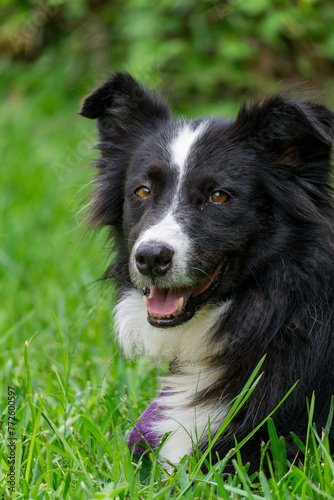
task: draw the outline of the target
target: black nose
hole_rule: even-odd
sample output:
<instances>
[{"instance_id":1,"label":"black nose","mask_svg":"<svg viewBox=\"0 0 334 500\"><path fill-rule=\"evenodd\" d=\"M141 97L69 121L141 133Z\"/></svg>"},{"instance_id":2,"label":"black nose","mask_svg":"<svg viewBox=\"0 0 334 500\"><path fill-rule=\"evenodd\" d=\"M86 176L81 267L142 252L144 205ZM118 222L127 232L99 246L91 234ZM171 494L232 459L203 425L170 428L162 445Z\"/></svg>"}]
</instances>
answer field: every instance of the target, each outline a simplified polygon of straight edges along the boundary
<instances>
[{"instance_id":1,"label":"black nose","mask_svg":"<svg viewBox=\"0 0 334 500\"><path fill-rule=\"evenodd\" d=\"M136 265L139 271L144 275L149 276L153 278L159 275L161 276L165 274L171 266L174 252L172 248L166 244L152 243L148 243L146 244L141 244L138 248L135 255Z\"/></svg>"}]
</instances>

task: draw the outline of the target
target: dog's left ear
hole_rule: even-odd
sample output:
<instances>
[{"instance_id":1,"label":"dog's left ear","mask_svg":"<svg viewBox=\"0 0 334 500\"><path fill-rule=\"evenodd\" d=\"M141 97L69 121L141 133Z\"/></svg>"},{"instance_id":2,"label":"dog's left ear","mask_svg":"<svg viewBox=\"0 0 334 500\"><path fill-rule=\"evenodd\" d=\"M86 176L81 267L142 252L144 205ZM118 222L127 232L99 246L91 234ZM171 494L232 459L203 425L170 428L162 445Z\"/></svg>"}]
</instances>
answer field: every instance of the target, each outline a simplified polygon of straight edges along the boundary
<instances>
[{"instance_id":1,"label":"dog's left ear","mask_svg":"<svg viewBox=\"0 0 334 500\"><path fill-rule=\"evenodd\" d=\"M140 86L138 82L127 73L117 73L109 78L84 99L81 107L80 114L87 118L98 119L99 132L102 139L108 138L112 138L122 143L125 137L135 131L145 131L147 127L154 126L156 120L169 119L169 111L167 107L159 96L152 93L151 91Z\"/></svg>"},{"instance_id":2,"label":"dog's left ear","mask_svg":"<svg viewBox=\"0 0 334 500\"><path fill-rule=\"evenodd\" d=\"M306 101L295 101L276 95L247 107L241 109L234 125L234 131L240 130L244 139L256 149L270 155L272 161L277 164L289 166L295 171L296 175L310 177L318 174L320 182L329 182L331 168L330 167L331 150L334 136L334 113L325 106ZM315 163L319 165L317 169L313 168Z\"/></svg>"}]
</instances>

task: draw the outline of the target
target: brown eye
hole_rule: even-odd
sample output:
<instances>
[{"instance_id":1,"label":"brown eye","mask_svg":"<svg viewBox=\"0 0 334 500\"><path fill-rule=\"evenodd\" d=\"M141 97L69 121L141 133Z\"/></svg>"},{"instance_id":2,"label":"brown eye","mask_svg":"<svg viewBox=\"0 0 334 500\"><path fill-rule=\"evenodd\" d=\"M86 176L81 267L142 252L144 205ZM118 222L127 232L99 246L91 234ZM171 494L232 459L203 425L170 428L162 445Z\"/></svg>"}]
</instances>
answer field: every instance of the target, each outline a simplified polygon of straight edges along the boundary
<instances>
[{"instance_id":1,"label":"brown eye","mask_svg":"<svg viewBox=\"0 0 334 500\"><path fill-rule=\"evenodd\" d=\"M228 200L229 202L230 197L226 192L222 191L216 191L210 196L209 201L209 202L218 203L226 203Z\"/></svg>"},{"instance_id":2,"label":"brown eye","mask_svg":"<svg viewBox=\"0 0 334 500\"><path fill-rule=\"evenodd\" d=\"M137 196L142 199L147 199L151 197L151 193L150 189L146 186L139 186L134 192L136 195Z\"/></svg>"}]
</instances>

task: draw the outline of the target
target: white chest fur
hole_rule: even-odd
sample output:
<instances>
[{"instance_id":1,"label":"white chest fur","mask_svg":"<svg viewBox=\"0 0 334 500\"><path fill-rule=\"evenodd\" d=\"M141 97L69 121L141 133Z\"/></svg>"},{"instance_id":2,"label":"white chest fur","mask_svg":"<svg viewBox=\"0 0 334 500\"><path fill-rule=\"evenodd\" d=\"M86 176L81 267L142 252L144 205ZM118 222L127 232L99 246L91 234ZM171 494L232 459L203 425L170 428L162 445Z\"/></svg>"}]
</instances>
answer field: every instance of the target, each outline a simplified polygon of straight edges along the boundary
<instances>
[{"instance_id":1,"label":"white chest fur","mask_svg":"<svg viewBox=\"0 0 334 500\"><path fill-rule=\"evenodd\" d=\"M217 353L222 351L227 338L218 343L211 341L212 331L217 322L230 306L229 301L214 309L203 308L192 320L180 327L171 329L161 329L151 326L147 321L147 311L143 304L141 294L139 290L134 289L124 294L115 308L115 327L120 345L128 357L133 357L139 354L151 356L157 360L177 360L180 371L163 379L164 395L156 400L161 410L159 413L165 418L153 424L154 434L161 435L171 432L161 451L161 456L176 464L185 454L191 453L193 448L210 429L212 433L216 432L224 417L224 408L227 402L221 401L215 402L209 401L197 403L196 398L199 393L208 388L222 375L222 369L213 368L208 360Z\"/></svg>"},{"instance_id":2,"label":"white chest fur","mask_svg":"<svg viewBox=\"0 0 334 500\"><path fill-rule=\"evenodd\" d=\"M176 359L181 363L196 364L222 351L226 338L219 342L211 343L212 329L230 306L230 301L224 303L218 307L213 309L204 308L197 312L194 318L185 324L171 329L161 329L151 326L147 320L147 311L143 303L141 291L133 288L122 296L115 308L115 328L119 343L127 357L134 357L141 354L151 356L156 360L172 360Z\"/></svg>"},{"instance_id":3,"label":"white chest fur","mask_svg":"<svg viewBox=\"0 0 334 500\"><path fill-rule=\"evenodd\" d=\"M211 432L212 437L218 429L225 415L227 401L221 400L215 402L211 401L197 402L197 395L207 388L221 376L221 372L214 371L205 365L199 366L189 365L183 368L183 373L170 376L163 380L164 386L169 388L164 390L164 396L159 398L158 402L164 419L153 425L154 432L161 436L168 432L172 433L165 442L159 455L173 463L178 463L185 454L191 454L194 448Z\"/></svg>"}]
</instances>

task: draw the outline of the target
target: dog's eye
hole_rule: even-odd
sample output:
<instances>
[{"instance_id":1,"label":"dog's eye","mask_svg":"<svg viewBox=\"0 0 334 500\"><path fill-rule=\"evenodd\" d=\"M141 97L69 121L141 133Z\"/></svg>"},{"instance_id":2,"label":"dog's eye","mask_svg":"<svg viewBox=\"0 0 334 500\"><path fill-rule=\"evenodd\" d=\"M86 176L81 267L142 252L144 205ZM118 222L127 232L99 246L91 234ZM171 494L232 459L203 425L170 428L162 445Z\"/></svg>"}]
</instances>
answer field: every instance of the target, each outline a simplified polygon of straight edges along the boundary
<instances>
[{"instance_id":1,"label":"dog's eye","mask_svg":"<svg viewBox=\"0 0 334 500\"><path fill-rule=\"evenodd\" d=\"M142 199L147 199L151 197L151 193L150 189L146 186L140 186L134 191L135 195Z\"/></svg>"},{"instance_id":2,"label":"dog's eye","mask_svg":"<svg viewBox=\"0 0 334 500\"><path fill-rule=\"evenodd\" d=\"M225 202L229 201L230 197L228 193L218 190L220 191L215 191L209 198L209 202L218 203L227 203Z\"/></svg>"}]
</instances>

